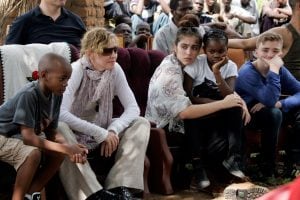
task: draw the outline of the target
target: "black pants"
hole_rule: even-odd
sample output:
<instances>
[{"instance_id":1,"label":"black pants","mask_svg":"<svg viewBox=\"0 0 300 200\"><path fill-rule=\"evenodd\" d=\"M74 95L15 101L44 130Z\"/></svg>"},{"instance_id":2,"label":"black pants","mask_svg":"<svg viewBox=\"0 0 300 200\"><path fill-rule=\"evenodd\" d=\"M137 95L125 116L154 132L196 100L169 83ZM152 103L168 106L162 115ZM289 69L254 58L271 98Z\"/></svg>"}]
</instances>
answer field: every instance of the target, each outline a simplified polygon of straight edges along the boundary
<instances>
[{"instance_id":1,"label":"black pants","mask_svg":"<svg viewBox=\"0 0 300 200\"><path fill-rule=\"evenodd\" d=\"M195 119L184 120L185 133L186 139L186 145L189 151L191 158L202 158L205 154L211 156L215 153L219 152L227 146L227 158L234 156L237 158L242 156L241 145L242 147L242 130L243 126L242 115L242 110L239 108L231 108L213 114L208 116Z\"/></svg>"}]
</instances>

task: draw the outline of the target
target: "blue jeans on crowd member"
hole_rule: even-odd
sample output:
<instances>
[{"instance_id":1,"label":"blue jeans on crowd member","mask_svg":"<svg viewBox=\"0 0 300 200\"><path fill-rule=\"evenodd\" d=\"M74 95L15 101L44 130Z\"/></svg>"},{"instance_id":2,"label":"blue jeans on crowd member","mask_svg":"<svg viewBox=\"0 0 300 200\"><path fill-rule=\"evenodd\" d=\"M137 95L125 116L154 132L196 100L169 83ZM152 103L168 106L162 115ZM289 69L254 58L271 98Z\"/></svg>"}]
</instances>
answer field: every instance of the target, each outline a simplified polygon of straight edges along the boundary
<instances>
[{"instance_id":1,"label":"blue jeans on crowd member","mask_svg":"<svg viewBox=\"0 0 300 200\"><path fill-rule=\"evenodd\" d=\"M283 115L281 110L277 108L275 108L263 107L262 109L252 114L251 115L251 121L248 127L253 127L257 129L260 129L262 133L261 138L261 154L263 163L263 170L266 170L265 172L263 171L263 173L269 173L264 175L271 175L273 174L275 169L276 151L277 143L278 139L278 135L282 122Z\"/></svg>"},{"instance_id":2,"label":"blue jeans on crowd member","mask_svg":"<svg viewBox=\"0 0 300 200\"><path fill-rule=\"evenodd\" d=\"M162 12L154 22L152 28L152 34L155 35L155 34L160 28L169 23L170 17L169 19L169 15L163 12Z\"/></svg>"},{"instance_id":3,"label":"blue jeans on crowd member","mask_svg":"<svg viewBox=\"0 0 300 200\"><path fill-rule=\"evenodd\" d=\"M169 16L163 12L158 16L158 18L152 23L154 24L149 24L151 28L151 34L154 36L157 31L163 26L169 23ZM135 33L137 25L144 21L143 20L139 15L134 14L134 15L131 16L132 26L132 36L134 37L136 36Z\"/></svg>"}]
</instances>

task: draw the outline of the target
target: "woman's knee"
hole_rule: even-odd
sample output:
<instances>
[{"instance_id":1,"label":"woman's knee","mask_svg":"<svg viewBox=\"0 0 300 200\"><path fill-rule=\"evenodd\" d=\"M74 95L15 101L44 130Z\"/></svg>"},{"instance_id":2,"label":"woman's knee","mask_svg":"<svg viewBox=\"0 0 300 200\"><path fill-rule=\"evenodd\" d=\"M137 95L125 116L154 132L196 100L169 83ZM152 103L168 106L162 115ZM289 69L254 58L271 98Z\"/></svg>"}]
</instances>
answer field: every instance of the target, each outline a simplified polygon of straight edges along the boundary
<instances>
[{"instance_id":1,"label":"woman's knee","mask_svg":"<svg viewBox=\"0 0 300 200\"><path fill-rule=\"evenodd\" d=\"M150 135L150 122L146 119L142 117L138 117L134 122L132 126L133 130L134 133L135 131L135 135L136 139L139 139L136 141L140 141L142 143L148 143L148 142Z\"/></svg>"}]
</instances>

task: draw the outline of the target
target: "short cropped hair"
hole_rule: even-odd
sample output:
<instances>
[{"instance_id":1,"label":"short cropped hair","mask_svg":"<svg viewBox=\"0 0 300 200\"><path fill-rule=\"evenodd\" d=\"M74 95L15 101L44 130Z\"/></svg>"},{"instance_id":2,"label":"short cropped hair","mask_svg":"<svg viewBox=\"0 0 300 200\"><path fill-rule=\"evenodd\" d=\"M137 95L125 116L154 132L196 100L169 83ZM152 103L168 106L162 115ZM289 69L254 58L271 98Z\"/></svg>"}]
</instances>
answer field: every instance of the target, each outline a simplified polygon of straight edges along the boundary
<instances>
[{"instance_id":1,"label":"short cropped hair","mask_svg":"<svg viewBox=\"0 0 300 200\"><path fill-rule=\"evenodd\" d=\"M266 32L262 33L262 34L258 36L258 38L256 42L256 48L258 48L260 44L263 44L268 41L276 41L281 43L282 44L283 44L283 40L281 35L277 33L273 32Z\"/></svg>"},{"instance_id":2,"label":"short cropped hair","mask_svg":"<svg viewBox=\"0 0 300 200\"><path fill-rule=\"evenodd\" d=\"M87 50L91 50L98 53L103 53L103 48L105 48L113 44L113 45L117 45L118 44L116 35L113 33L109 31L104 28L97 27L90 30L85 33L81 41L81 55L84 55Z\"/></svg>"}]
</instances>

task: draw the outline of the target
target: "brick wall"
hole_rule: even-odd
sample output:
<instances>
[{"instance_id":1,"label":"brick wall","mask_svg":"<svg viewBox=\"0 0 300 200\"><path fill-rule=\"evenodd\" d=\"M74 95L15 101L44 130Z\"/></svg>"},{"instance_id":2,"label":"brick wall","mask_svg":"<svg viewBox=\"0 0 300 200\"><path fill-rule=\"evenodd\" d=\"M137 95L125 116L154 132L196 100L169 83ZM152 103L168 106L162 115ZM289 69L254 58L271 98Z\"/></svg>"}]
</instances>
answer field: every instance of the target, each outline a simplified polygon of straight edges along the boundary
<instances>
[{"instance_id":1,"label":"brick wall","mask_svg":"<svg viewBox=\"0 0 300 200\"><path fill-rule=\"evenodd\" d=\"M77 14L81 17L88 29L92 27L99 26L103 26L104 24L104 9L103 4L104 6L104 0L68 0L66 6L66 8ZM18 14L19 11L15 10L17 11L12 12L6 19L1 22L0 35L0 45L3 44L4 39L5 37L7 25L11 24L11 23L15 18ZM29 6L27 10L33 8ZM20 0L15 0L18 1Z\"/></svg>"},{"instance_id":2,"label":"brick wall","mask_svg":"<svg viewBox=\"0 0 300 200\"><path fill-rule=\"evenodd\" d=\"M103 26L104 24L104 9L103 4L104 6L104 0L70 0L70 4L69 2L66 7L70 9L72 11L80 16L88 28L94 27L97 26Z\"/></svg>"}]
</instances>

